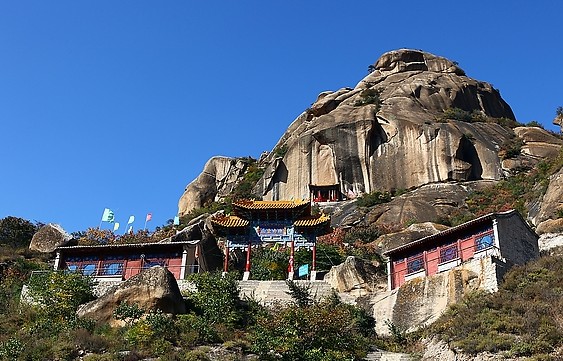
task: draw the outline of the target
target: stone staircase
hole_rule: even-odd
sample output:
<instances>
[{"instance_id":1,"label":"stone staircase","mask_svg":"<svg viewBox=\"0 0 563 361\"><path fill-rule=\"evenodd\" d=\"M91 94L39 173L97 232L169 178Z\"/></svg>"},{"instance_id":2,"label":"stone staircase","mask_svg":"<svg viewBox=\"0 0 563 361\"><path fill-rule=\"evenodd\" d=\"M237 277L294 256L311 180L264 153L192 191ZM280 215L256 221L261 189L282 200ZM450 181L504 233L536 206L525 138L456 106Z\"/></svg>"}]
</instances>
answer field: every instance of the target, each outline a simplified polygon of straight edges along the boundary
<instances>
[{"instance_id":1,"label":"stone staircase","mask_svg":"<svg viewBox=\"0 0 563 361\"><path fill-rule=\"evenodd\" d=\"M375 349L367 355L364 359L366 361L411 361L414 359L408 354L400 353L396 353Z\"/></svg>"},{"instance_id":2,"label":"stone staircase","mask_svg":"<svg viewBox=\"0 0 563 361\"><path fill-rule=\"evenodd\" d=\"M249 280L247 281L239 281L240 293L240 297L244 299L245 297L252 298L263 304L271 304L276 303L287 304L293 301L291 296L286 293L290 291L285 281L261 281ZM315 299L319 300L330 295L332 291L332 289L329 284L323 281L311 281L297 280L296 283L300 285L309 285L310 287L311 294Z\"/></svg>"}]
</instances>

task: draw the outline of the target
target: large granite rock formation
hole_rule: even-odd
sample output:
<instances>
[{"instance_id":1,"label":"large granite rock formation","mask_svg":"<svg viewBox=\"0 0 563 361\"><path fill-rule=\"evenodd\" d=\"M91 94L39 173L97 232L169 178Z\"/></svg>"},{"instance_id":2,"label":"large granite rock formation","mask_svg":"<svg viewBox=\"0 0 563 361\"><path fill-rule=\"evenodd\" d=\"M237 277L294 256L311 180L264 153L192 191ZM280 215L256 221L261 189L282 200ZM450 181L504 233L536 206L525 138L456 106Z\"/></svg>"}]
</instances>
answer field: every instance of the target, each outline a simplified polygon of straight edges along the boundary
<instances>
[{"instance_id":1,"label":"large granite rock formation","mask_svg":"<svg viewBox=\"0 0 563 361\"><path fill-rule=\"evenodd\" d=\"M68 233L58 224L49 223L49 224L43 226L34 234L30 243L29 250L47 253L53 252L57 247L67 245L73 240L73 237Z\"/></svg>"},{"instance_id":2,"label":"large granite rock formation","mask_svg":"<svg viewBox=\"0 0 563 361\"><path fill-rule=\"evenodd\" d=\"M217 156L210 159L205 165L201 174L187 186L178 203L178 213L181 215L187 214L192 209L201 207L207 203L226 195L231 192L237 181L246 168L246 164L240 160L234 158Z\"/></svg>"},{"instance_id":3,"label":"large granite rock formation","mask_svg":"<svg viewBox=\"0 0 563 361\"><path fill-rule=\"evenodd\" d=\"M114 319L113 314L116 308L123 302L134 304L147 311L153 310L159 310L169 314L180 314L186 312L186 306L174 277L165 267L155 266L144 271L113 288L111 288L99 298L95 300L80 306L77 312L78 316L92 319L98 322L116 325L120 324L119 320Z\"/></svg>"},{"instance_id":4,"label":"large granite rock formation","mask_svg":"<svg viewBox=\"0 0 563 361\"><path fill-rule=\"evenodd\" d=\"M446 120L444 111L456 108L482 116L515 119L511 109L490 84L467 77L461 69L451 61L425 52L410 50L398 50L383 55L374 66L375 70L357 84L355 88L322 93L312 107L297 118L278 142L277 147L285 147L288 151L282 159L270 157L267 170L256 188L268 199L282 199L294 197L309 198L309 184L318 185L340 184L343 194L355 194L379 190L406 189L436 182L487 179L500 179L503 173L498 151L502 144L514 137L514 133L498 124L485 122L472 123L458 120ZM374 104L374 91L379 93L380 104Z\"/></svg>"},{"instance_id":5,"label":"large granite rock formation","mask_svg":"<svg viewBox=\"0 0 563 361\"><path fill-rule=\"evenodd\" d=\"M383 290L385 290L386 284L386 277L382 271L377 267L379 266L349 255L343 263L332 267L330 271L324 276L324 281L329 283L337 292L348 292L356 290L360 290L369 293L380 289L383 282Z\"/></svg>"},{"instance_id":6,"label":"large granite rock formation","mask_svg":"<svg viewBox=\"0 0 563 361\"><path fill-rule=\"evenodd\" d=\"M343 195L349 199L363 193L387 190L411 189L431 184L474 181L496 181L520 169L533 166L543 157L552 156L561 144L560 140L539 128L521 127L513 130L498 123L515 124L513 111L490 84L470 78L453 61L421 51L403 49L383 54L372 67L373 71L354 87L321 93L311 107L294 120L274 147L277 151L261 156L260 165L266 169L253 190L266 200L310 198L310 185L338 185ZM244 174L244 162L232 158L216 157L209 160L200 176L187 186L179 202L179 214L184 214L212 200L217 200L229 193ZM418 219L419 215L430 214L439 218L448 210L447 206L431 212L413 211L419 206L410 199L400 207L402 218L411 213L416 221L434 221L434 219ZM506 160L501 153L504 146L519 139L522 143L520 155ZM388 212L389 218L398 212ZM502 121L492 122L493 117ZM385 222L385 214L379 222Z\"/></svg>"}]
</instances>

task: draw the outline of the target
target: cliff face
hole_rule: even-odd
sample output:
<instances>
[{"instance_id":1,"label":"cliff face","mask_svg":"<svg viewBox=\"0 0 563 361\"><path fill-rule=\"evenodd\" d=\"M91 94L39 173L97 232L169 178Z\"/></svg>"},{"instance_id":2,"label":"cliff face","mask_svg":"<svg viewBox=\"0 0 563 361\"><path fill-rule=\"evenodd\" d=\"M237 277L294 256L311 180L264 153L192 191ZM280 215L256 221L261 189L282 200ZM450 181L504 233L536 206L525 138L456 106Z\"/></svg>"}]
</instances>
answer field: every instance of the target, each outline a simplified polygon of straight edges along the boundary
<instances>
[{"instance_id":1,"label":"cliff face","mask_svg":"<svg viewBox=\"0 0 563 361\"><path fill-rule=\"evenodd\" d=\"M344 196L350 198L377 190L410 189L425 185L456 181L496 181L512 169L516 169L556 151L559 145L547 144L545 131L523 128L512 130L493 122L471 122L471 117L515 119L511 109L491 85L468 77L456 64L444 58L417 50L398 50L384 54L370 69L374 70L354 87L321 93L313 105L294 120L273 149L281 150L262 157L260 163L266 170L253 191L267 200L310 198L309 185L337 185ZM200 176L189 184L179 201L179 214L182 215L228 194L245 173L244 164L232 158L216 157L209 160ZM502 161L499 152L501 145L518 136L524 143L521 158Z\"/></svg>"},{"instance_id":2,"label":"cliff face","mask_svg":"<svg viewBox=\"0 0 563 361\"><path fill-rule=\"evenodd\" d=\"M513 132L493 123L471 123L452 120L444 121L444 110L456 108L484 116L515 119L511 109L490 84L471 79L451 61L421 51L397 50L383 55L373 66L374 71L360 81L355 88L322 93L312 107L297 118L278 142L277 147L284 147L288 150L283 159L269 159L269 169L257 187L266 199L309 198L309 185L340 185L342 193L348 195L374 191L416 187L428 183L456 180L500 179L502 173L498 150L501 144L514 136ZM366 97L374 94L379 97L380 103Z\"/></svg>"}]
</instances>

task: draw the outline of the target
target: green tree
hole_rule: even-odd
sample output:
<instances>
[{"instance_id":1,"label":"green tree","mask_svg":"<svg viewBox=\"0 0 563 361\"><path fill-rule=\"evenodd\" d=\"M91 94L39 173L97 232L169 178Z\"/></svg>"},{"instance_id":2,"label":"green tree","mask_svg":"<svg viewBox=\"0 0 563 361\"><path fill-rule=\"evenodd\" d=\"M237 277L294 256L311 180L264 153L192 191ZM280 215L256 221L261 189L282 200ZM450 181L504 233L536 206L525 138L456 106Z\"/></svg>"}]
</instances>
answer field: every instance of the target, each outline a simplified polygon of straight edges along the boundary
<instances>
[{"instance_id":1,"label":"green tree","mask_svg":"<svg viewBox=\"0 0 563 361\"><path fill-rule=\"evenodd\" d=\"M18 217L8 216L0 220L0 244L15 247L27 247L35 233L42 224L35 224L27 220Z\"/></svg>"},{"instance_id":2,"label":"green tree","mask_svg":"<svg viewBox=\"0 0 563 361\"><path fill-rule=\"evenodd\" d=\"M76 320L76 311L79 305L94 299L93 289L94 283L93 279L74 272L70 273L58 271L44 271L42 272L33 274L28 283L29 291L29 296L35 304L41 316L45 316L49 320L53 322L63 322Z\"/></svg>"}]
</instances>

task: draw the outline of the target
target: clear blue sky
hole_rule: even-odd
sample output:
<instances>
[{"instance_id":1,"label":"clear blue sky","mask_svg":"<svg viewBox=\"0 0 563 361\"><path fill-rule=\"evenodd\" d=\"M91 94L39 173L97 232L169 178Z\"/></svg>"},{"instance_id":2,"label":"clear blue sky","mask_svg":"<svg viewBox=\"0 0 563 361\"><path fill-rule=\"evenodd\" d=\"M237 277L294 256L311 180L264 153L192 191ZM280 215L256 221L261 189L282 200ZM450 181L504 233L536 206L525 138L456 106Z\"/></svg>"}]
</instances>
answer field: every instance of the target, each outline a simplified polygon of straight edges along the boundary
<instances>
[{"instance_id":1,"label":"clear blue sky","mask_svg":"<svg viewBox=\"0 0 563 361\"><path fill-rule=\"evenodd\" d=\"M537 120L551 130L556 107L563 104L563 45L561 21L563 6L561 1L472 1L462 2L448 1L266 1L106 1L21 1L0 1L0 218L11 215L37 221L58 223L70 232L98 226L104 207L114 209L117 221L124 225L130 215L136 215L135 229L142 227L147 212L154 214L148 228L164 224L177 213L177 202L187 184L199 174L207 160L214 155L258 157L263 150L271 150L288 125L324 91L355 85L383 52L400 48L422 49L458 62L469 76L492 83L511 106L520 122Z\"/></svg>"}]
</instances>

